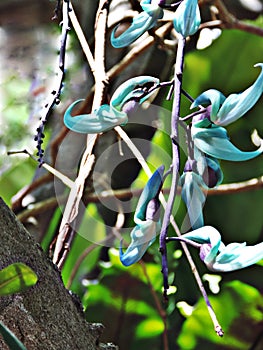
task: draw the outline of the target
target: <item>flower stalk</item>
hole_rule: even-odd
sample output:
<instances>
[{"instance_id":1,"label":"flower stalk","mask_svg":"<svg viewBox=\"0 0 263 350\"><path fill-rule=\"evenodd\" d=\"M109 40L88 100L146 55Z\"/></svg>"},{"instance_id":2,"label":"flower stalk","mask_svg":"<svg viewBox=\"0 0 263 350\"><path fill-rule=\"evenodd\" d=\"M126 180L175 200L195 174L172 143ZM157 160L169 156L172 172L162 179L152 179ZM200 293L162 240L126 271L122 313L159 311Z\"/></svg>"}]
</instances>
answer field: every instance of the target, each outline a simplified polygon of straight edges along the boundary
<instances>
[{"instance_id":1,"label":"flower stalk","mask_svg":"<svg viewBox=\"0 0 263 350\"><path fill-rule=\"evenodd\" d=\"M175 68L174 75L174 96L171 123L172 156L173 157L172 166L172 183L167 203L166 209L164 214L160 236L160 251L162 255L162 270L163 276L164 298L167 299L167 291L169 287L168 280L168 270L167 253L166 242L167 234L175 198L177 190L179 169L180 165L179 138L178 126L179 120L180 110L181 96L182 82L184 59L185 39L183 36L179 35Z\"/></svg>"}]
</instances>

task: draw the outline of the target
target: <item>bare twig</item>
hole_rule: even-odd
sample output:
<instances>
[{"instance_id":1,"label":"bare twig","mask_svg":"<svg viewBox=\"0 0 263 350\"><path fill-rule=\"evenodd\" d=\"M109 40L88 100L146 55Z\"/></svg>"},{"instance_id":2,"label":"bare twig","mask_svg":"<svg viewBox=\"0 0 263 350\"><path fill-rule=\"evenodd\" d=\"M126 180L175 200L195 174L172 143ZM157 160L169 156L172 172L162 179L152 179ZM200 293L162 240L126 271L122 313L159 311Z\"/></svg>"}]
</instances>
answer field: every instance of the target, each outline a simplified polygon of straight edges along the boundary
<instances>
[{"instance_id":1,"label":"bare twig","mask_svg":"<svg viewBox=\"0 0 263 350\"><path fill-rule=\"evenodd\" d=\"M46 169L49 173L53 175L57 178L61 180L66 186L70 188L73 186L74 182L66 176L48 164L43 162L42 165L42 167ZM35 161L37 162L37 160L30 152L25 149L26 150L18 151L10 151L6 154L10 155L22 153L27 155Z\"/></svg>"},{"instance_id":2,"label":"bare twig","mask_svg":"<svg viewBox=\"0 0 263 350\"><path fill-rule=\"evenodd\" d=\"M92 72L95 72L95 62L91 51L84 34L78 20L74 10L72 4L70 4L70 9L69 16L72 25L78 38L80 44L86 57Z\"/></svg>"},{"instance_id":3,"label":"bare twig","mask_svg":"<svg viewBox=\"0 0 263 350\"><path fill-rule=\"evenodd\" d=\"M93 154L92 154L94 146L98 137L98 133L94 135L88 135L87 140L87 145L81 161L78 177L75 181L75 186L71 189L64 213L54 252L53 261L61 269L67 256L70 245L75 235L74 225L73 220L77 217L80 203L83 193L85 181L91 171L93 163L95 159ZM105 34L107 23L108 10L110 1L106 0L100 0L95 27L95 69L94 73L95 79L95 91L92 108L93 111L98 108L103 102L105 91L105 84L106 78L104 65L105 55Z\"/></svg>"},{"instance_id":4,"label":"bare twig","mask_svg":"<svg viewBox=\"0 0 263 350\"><path fill-rule=\"evenodd\" d=\"M263 36L263 28L261 28L256 26L237 19L234 15L229 12L222 0L204 0L200 3L208 4L216 6L216 7L218 11L217 15L219 19L208 22L202 23L200 27L200 29L208 27L218 27L230 29L236 29L260 36Z\"/></svg>"},{"instance_id":5,"label":"bare twig","mask_svg":"<svg viewBox=\"0 0 263 350\"><path fill-rule=\"evenodd\" d=\"M263 189L263 175L262 177L250 179L246 181L235 183L223 184L215 188L207 190L208 189L203 189L207 196L219 195L223 195L247 192ZM105 190L98 196L97 194L88 192L84 194L83 200L90 203L96 203L102 199L111 199L115 198L123 200L128 199L132 196L135 197L139 197L144 189L129 189L113 190ZM29 217L40 214L46 211L47 209L56 208L58 202L65 205L67 198L66 194L61 196L53 197L31 205L33 206L18 214L18 218L21 222L25 222ZM32 191L40 186L44 183L50 182L53 178L52 174L49 173L31 183L31 185L27 186L17 193L17 195L13 197L12 207L14 211L21 207L21 203L24 197ZM148 176L150 176L150 169L146 168L147 164L146 162L143 168ZM163 194L169 194L171 188L163 188L162 190ZM181 191L181 187L177 187L177 195L180 195Z\"/></svg>"}]
</instances>

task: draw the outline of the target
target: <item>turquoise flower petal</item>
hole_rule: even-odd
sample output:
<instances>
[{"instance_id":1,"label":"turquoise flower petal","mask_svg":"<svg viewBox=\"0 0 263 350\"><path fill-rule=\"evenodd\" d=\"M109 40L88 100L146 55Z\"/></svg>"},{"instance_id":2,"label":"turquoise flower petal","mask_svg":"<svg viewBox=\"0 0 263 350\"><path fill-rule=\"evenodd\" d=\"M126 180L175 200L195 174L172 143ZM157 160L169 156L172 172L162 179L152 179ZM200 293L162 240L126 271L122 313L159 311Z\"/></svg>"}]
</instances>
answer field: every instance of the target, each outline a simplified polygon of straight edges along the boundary
<instances>
[{"instance_id":1,"label":"turquoise flower petal","mask_svg":"<svg viewBox=\"0 0 263 350\"><path fill-rule=\"evenodd\" d=\"M124 254L120 244L120 259L123 265L128 266L140 260L148 248L155 240L157 231L160 229L160 222L155 220L155 214L157 214L159 207L158 196L162 186L163 178L164 166L160 166L154 173L147 183L139 199L135 213L134 218L135 223L137 224L130 234L131 238L131 242Z\"/></svg>"},{"instance_id":2,"label":"turquoise flower petal","mask_svg":"<svg viewBox=\"0 0 263 350\"><path fill-rule=\"evenodd\" d=\"M211 271L220 272L225 272L234 271L254 264L263 258L263 242L260 243L254 246L247 246L246 243L231 243L226 246L221 242L221 235L216 229L210 226L205 226L197 230L185 234L178 238L184 240L184 239L202 244L201 245L200 251L204 262Z\"/></svg>"},{"instance_id":3,"label":"turquoise flower petal","mask_svg":"<svg viewBox=\"0 0 263 350\"><path fill-rule=\"evenodd\" d=\"M159 193L162 186L164 169L164 166L160 166L153 174L149 180L148 181L142 192L138 202L134 216L134 219L135 223L140 224L141 220L145 220L147 207L150 201L158 196Z\"/></svg>"},{"instance_id":4,"label":"turquoise flower petal","mask_svg":"<svg viewBox=\"0 0 263 350\"><path fill-rule=\"evenodd\" d=\"M261 67L261 72L254 84L247 89L243 92L239 94L232 94L227 97L220 109L218 113L217 118L213 121L218 125L223 125L221 126L227 125L235 121L241 117L256 104L263 92L263 63L255 64L255 67Z\"/></svg>"},{"instance_id":5,"label":"turquoise flower petal","mask_svg":"<svg viewBox=\"0 0 263 350\"><path fill-rule=\"evenodd\" d=\"M211 112L210 117L213 122L216 119L218 112L221 106L226 99L226 98L220 91L213 89L209 89L197 97L190 107L191 109L197 107L201 105L211 104Z\"/></svg>"},{"instance_id":6,"label":"turquoise flower petal","mask_svg":"<svg viewBox=\"0 0 263 350\"><path fill-rule=\"evenodd\" d=\"M199 175L192 171L187 171L181 176L180 183L182 187L182 191L181 193L182 199L186 205L188 214L192 228L196 229L204 225L203 212L203 206L205 202L205 196L201 189L202 185L202 179Z\"/></svg>"},{"instance_id":7,"label":"turquoise flower petal","mask_svg":"<svg viewBox=\"0 0 263 350\"><path fill-rule=\"evenodd\" d=\"M126 113L120 112L113 108L108 105L103 105L97 110L90 114L85 114L72 117L71 113L73 109L78 103L84 100L77 100L69 106L64 115L64 123L66 127L75 132L88 134L92 134L104 132L113 128L118 125L125 125L128 120Z\"/></svg>"},{"instance_id":8,"label":"turquoise flower petal","mask_svg":"<svg viewBox=\"0 0 263 350\"><path fill-rule=\"evenodd\" d=\"M175 30L179 33L185 38L196 33L200 25L201 21L200 12L198 4L198 0L183 0L176 10L173 21L174 26Z\"/></svg>"},{"instance_id":9,"label":"turquoise flower petal","mask_svg":"<svg viewBox=\"0 0 263 350\"><path fill-rule=\"evenodd\" d=\"M263 242L253 246L247 246L246 243L232 243L226 246L226 248L217 256L215 261L213 264L213 271L220 271L224 272L237 270L245 267L250 266L256 263L263 258Z\"/></svg>"},{"instance_id":10,"label":"turquoise flower petal","mask_svg":"<svg viewBox=\"0 0 263 350\"><path fill-rule=\"evenodd\" d=\"M255 67L261 67L261 72L256 80L252 86L251 86L243 92L238 94L231 94L226 98L220 91L212 89L208 90L199 95L190 107L193 108L203 104L211 104L211 121L218 125L223 126L227 125L239 119L256 104L263 92L263 63L255 64Z\"/></svg>"},{"instance_id":11,"label":"turquoise flower petal","mask_svg":"<svg viewBox=\"0 0 263 350\"><path fill-rule=\"evenodd\" d=\"M148 90L153 86L159 84L159 79L149 76L138 76L128 80L119 86L114 93L110 101L110 105L103 105L101 106L91 114L86 114L75 116L73 117L71 113L73 109L78 103L84 100L77 100L69 106L64 115L64 124L73 131L80 133L87 133L91 134L105 132L119 125L125 125L128 121L128 116L122 109L125 103L134 99L139 104L144 102L154 91L147 93Z\"/></svg>"},{"instance_id":12,"label":"turquoise flower petal","mask_svg":"<svg viewBox=\"0 0 263 350\"><path fill-rule=\"evenodd\" d=\"M155 241L157 229L158 229L159 225L157 222L151 220L147 220L140 225L136 225L130 234L131 238L131 242L124 254L121 245L120 248L120 260L124 266L129 266L139 261L145 253L149 246Z\"/></svg>"},{"instance_id":13,"label":"turquoise flower petal","mask_svg":"<svg viewBox=\"0 0 263 350\"><path fill-rule=\"evenodd\" d=\"M111 42L112 46L116 48L120 48L128 46L134 42L148 30L152 28L156 25L157 21L163 17L163 12L162 8L157 5L152 4L148 1L142 1L141 6L144 11L134 17L131 26L127 30L117 37L115 37L115 33L118 27L118 26L114 28L111 34Z\"/></svg>"},{"instance_id":14,"label":"turquoise flower petal","mask_svg":"<svg viewBox=\"0 0 263 350\"><path fill-rule=\"evenodd\" d=\"M111 106L118 110L121 110L124 104L128 101L134 98L139 98L139 103L143 103L151 94L146 93L148 88L155 85L159 84L160 80L157 78L150 76L139 76L130 79L125 82L119 86L113 94L110 103ZM144 96L141 99L140 96Z\"/></svg>"},{"instance_id":15,"label":"turquoise flower petal","mask_svg":"<svg viewBox=\"0 0 263 350\"><path fill-rule=\"evenodd\" d=\"M205 245L209 244L209 248L206 255L203 260L206 265L210 266L210 265L214 260L218 252L222 251L226 247L225 246L221 241L221 236L219 232L214 227L210 226L204 226L200 228L198 228L198 229L182 235L178 238L185 238L188 240L196 242Z\"/></svg>"},{"instance_id":16,"label":"turquoise flower petal","mask_svg":"<svg viewBox=\"0 0 263 350\"><path fill-rule=\"evenodd\" d=\"M210 124L210 127L207 127L207 120L203 120L192 125L191 131L194 144L199 150L215 158L232 161L244 161L252 159L260 155L263 151L263 140L260 140L261 144L259 148L255 151L248 152L244 152L235 147L230 141L226 130L222 127L218 126L214 124Z\"/></svg>"}]
</instances>

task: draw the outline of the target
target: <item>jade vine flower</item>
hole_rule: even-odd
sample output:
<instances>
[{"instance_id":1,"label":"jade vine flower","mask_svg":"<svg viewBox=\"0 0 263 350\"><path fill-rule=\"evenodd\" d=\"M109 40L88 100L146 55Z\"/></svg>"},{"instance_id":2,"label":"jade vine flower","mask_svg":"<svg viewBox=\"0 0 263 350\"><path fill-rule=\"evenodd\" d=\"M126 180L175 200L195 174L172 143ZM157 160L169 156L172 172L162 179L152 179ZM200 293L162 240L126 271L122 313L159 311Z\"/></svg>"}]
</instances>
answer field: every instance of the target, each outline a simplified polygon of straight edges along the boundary
<instances>
[{"instance_id":1,"label":"jade vine flower","mask_svg":"<svg viewBox=\"0 0 263 350\"><path fill-rule=\"evenodd\" d=\"M134 221L136 225L130 234L131 238L131 242L124 254L123 252L121 243L120 248L120 260L124 266L129 266L140 260L148 248L155 240L157 231L160 229L160 225L158 216L160 204L158 198L162 186L163 180L164 166L160 166L153 174L147 183L139 199L134 216Z\"/></svg>"},{"instance_id":2,"label":"jade vine flower","mask_svg":"<svg viewBox=\"0 0 263 350\"><path fill-rule=\"evenodd\" d=\"M244 161L252 159L260 155L263 151L263 140L259 138L260 142L260 146L257 150L249 152L245 152L240 150L231 143L228 136L226 129L222 127L215 125L209 119L204 119L193 124L191 130L192 138L195 146L201 151L212 157L224 160L235 161Z\"/></svg>"},{"instance_id":3,"label":"jade vine flower","mask_svg":"<svg viewBox=\"0 0 263 350\"><path fill-rule=\"evenodd\" d=\"M241 269L256 263L263 258L263 242L260 243L253 246L247 246L246 243L231 243L226 246L221 240L221 235L213 226L205 226L203 227L188 233L184 234L177 239L181 240L185 242L191 244L200 248L200 258L205 263L209 270L219 272L226 272Z\"/></svg>"},{"instance_id":4,"label":"jade vine flower","mask_svg":"<svg viewBox=\"0 0 263 350\"><path fill-rule=\"evenodd\" d=\"M143 103L154 91L148 91L151 87L159 83L159 79L149 76L139 76L130 79L120 85L114 93L110 101L109 105L105 104L101 106L91 114L78 115L73 117L71 113L74 107L83 100L77 100L69 106L64 115L64 125L73 131L80 133L90 133L88 134L100 133L111 129L119 125L125 125L129 119L127 114L131 108L130 101L134 102L132 107L136 109L136 105Z\"/></svg>"},{"instance_id":5,"label":"jade vine flower","mask_svg":"<svg viewBox=\"0 0 263 350\"><path fill-rule=\"evenodd\" d=\"M144 11L140 13L134 17L131 25L126 31L117 37L115 37L115 33L118 27L117 25L113 30L111 34L111 42L112 46L116 48L120 48L128 46L131 44L141 36L148 30L152 28L156 25L157 21L163 17L163 10L158 4L158 2L149 0L143 0L140 4L143 10Z\"/></svg>"},{"instance_id":6,"label":"jade vine flower","mask_svg":"<svg viewBox=\"0 0 263 350\"><path fill-rule=\"evenodd\" d=\"M195 229L204 226L203 212L202 209L205 202L205 196L201 189L203 184L202 178L199 174L194 171L192 161L188 160L185 166L184 172L180 179L180 184L182 188L181 195L182 199L186 205L189 218L192 228Z\"/></svg>"},{"instance_id":7,"label":"jade vine flower","mask_svg":"<svg viewBox=\"0 0 263 350\"><path fill-rule=\"evenodd\" d=\"M178 7L174 15L173 23L174 25L175 30L185 38L196 33L198 29L201 22L200 12L198 4L198 0L183 0Z\"/></svg>"},{"instance_id":8,"label":"jade vine flower","mask_svg":"<svg viewBox=\"0 0 263 350\"><path fill-rule=\"evenodd\" d=\"M190 107L193 108L203 104L211 104L211 113L210 118L212 122L218 125L223 126L227 125L235 121L241 117L254 106L259 99L263 92L263 63L259 63L254 66L261 68L261 72L255 82L251 86L241 93L237 94L231 94L226 98L220 91L213 89L208 90L199 95Z\"/></svg>"},{"instance_id":9,"label":"jade vine flower","mask_svg":"<svg viewBox=\"0 0 263 350\"><path fill-rule=\"evenodd\" d=\"M196 229L204 226L203 209L204 204L206 198L202 189L206 188L211 188L215 187L221 183L223 179L223 174L218 160L205 154L201 152L194 146L194 154L195 160L188 159L185 165L183 174L180 179L180 184L182 188L181 193L182 199L186 205L189 218L192 228Z\"/></svg>"}]
</instances>

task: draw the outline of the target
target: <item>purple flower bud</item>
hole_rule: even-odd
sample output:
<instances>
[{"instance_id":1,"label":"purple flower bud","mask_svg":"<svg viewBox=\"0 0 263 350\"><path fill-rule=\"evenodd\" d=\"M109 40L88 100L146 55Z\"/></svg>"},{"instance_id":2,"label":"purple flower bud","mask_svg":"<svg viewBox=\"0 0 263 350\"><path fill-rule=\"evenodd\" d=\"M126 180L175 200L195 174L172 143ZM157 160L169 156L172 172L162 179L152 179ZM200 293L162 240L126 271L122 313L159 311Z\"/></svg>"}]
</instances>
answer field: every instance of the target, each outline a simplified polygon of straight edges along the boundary
<instances>
[{"instance_id":1,"label":"purple flower bud","mask_svg":"<svg viewBox=\"0 0 263 350\"><path fill-rule=\"evenodd\" d=\"M155 198L151 200L150 201L147 206L146 213L146 220L150 220L158 222L157 221L159 220L160 212L159 210L160 206L160 201L156 198Z\"/></svg>"},{"instance_id":2,"label":"purple flower bud","mask_svg":"<svg viewBox=\"0 0 263 350\"><path fill-rule=\"evenodd\" d=\"M128 115L128 116L133 113L136 112L140 104L137 100L132 99L132 100L127 101L122 107L122 111Z\"/></svg>"},{"instance_id":3,"label":"purple flower bud","mask_svg":"<svg viewBox=\"0 0 263 350\"><path fill-rule=\"evenodd\" d=\"M204 261L207 256L211 251L212 245L210 244L202 244L200 248L200 250L199 255L201 260Z\"/></svg>"}]
</instances>

